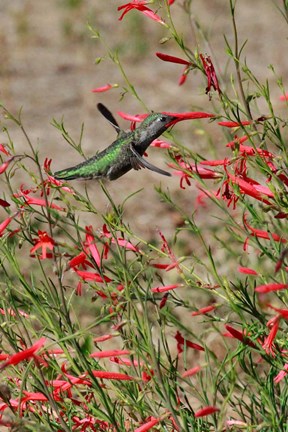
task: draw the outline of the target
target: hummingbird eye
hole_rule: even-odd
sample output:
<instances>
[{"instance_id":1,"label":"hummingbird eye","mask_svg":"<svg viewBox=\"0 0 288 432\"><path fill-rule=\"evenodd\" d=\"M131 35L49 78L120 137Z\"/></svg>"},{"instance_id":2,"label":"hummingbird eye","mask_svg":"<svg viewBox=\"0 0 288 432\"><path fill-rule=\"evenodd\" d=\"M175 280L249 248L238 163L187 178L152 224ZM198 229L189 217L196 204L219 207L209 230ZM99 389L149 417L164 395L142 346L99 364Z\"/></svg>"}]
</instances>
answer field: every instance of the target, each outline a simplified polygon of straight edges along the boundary
<instances>
[{"instance_id":1,"label":"hummingbird eye","mask_svg":"<svg viewBox=\"0 0 288 432\"><path fill-rule=\"evenodd\" d=\"M162 122L165 122L166 120L166 116L162 116L158 119Z\"/></svg>"}]
</instances>

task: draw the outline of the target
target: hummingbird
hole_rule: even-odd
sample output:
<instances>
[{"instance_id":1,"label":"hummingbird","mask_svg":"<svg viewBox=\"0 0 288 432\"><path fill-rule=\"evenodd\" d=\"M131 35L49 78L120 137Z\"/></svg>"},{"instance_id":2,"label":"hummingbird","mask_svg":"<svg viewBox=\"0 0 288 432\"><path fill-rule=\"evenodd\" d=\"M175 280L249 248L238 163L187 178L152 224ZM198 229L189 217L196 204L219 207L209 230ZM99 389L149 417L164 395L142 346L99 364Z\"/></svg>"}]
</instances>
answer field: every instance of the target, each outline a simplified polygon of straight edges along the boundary
<instances>
[{"instance_id":1,"label":"hummingbird","mask_svg":"<svg viewBox=\"0 0 288 432\"><path fill-rule=\"evenodd\" d=\"M97 107L99 111L113 127L118 135L116 140L109 146L92 157L75 166L58 171L54 173L55 179L62 180L85 179L102 179L115 180L122 176L132 169L137 170L145 168L165 176L171 176L170 173L153 165L143 158L145 151L154 140L167 130L167 128L177 122L177 116L161 113L152 113L147 116L135 130L126 132L122 130L110 110L102 104L98 102Z\"/></svg>"}]
</instances>

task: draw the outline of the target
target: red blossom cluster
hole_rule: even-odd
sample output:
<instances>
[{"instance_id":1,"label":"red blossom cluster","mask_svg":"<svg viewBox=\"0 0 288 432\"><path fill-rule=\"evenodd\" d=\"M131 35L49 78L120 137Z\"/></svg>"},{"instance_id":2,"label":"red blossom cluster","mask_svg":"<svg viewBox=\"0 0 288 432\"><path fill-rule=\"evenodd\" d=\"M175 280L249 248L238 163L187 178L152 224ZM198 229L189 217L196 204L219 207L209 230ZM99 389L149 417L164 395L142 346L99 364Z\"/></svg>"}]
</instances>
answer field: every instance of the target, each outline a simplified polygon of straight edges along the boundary
<instances>
[{"instance_id":1,"label":"red blossom cluster","mask_svg":"<svg viewBox=\"0 0 288 432\"><path fill-rule=\"evenodd\" d=\"M37 206L49 208L60 211L64 211L65 209L52 202L48 201L48 199L36 197L32 195L38 192L38 188L24 189L24 185L21 185L19 192L14 194L13 195L14 198L19 199L21 207L23 209L28 206Z\"/></svg>"},{"instance_id":2,"label":"red blossom cluster","mask_svg":"<svg viewBox=\"0 0 288 432\"><path fill-rule=\"evenodd\" d=\"M185 190L185 185L191 186L191 178L196 177L203 179L222 180L221 184L221 188L214 192L214 197L220 197L227 202L228 208L232 203L234 210L239 199L246 195L267 205L273 207L274 203L274 193L268 186L261 184L256 180L248 176L247 161L251 158L260 157L267 167L267 171L272 173L265 179L268 185L274 174L287 187L288 179L284 174L277 171L272 161L276 157L270 152L260 148L243 145L242 143L250 138L246 135L240 138L236 137L233 141L229 142L226 146L234 151L233 157L227 157L221 160L211 160L201 161L197 164L186 163L181 156L176 154L174 159L177 165L170 163L169 166L175 169L174 175L180 176L180 187ZM277 216L282 218L287 217L283 212L279 212ZM219 170L222 166L222 172Z\"/></svg>"},{"instance_id":3,"label":"red blossom cluster","mask_svg":"<svg viewBox=\"0 0 288 432\"><path fill-rule=\"evenodd\" d=\"M65 398L69 398L76 406L82 405L83 409L83 418L75 415L69 420L72 421L72 430L79 430L84 431L88 428L96 432L100 426L102 430L114 430L113 426L107 422L90 415L88 405L93 399L93 394L91 390L93 386L93 379L98 379L101 387L106 388L102 380L131 381L137 381L139 385L148 381L152 378L154 374L152 370L148 370L142 361L140 362L123 357L131 354L129 350L113 350L99 351L91 354L90 358L99 360L106 358L122 366L131 366L142 369L142 375L141 379L124 373L107 371L102 369L93 369L78 376L73 375L69 372L68 367L66 362L62 363L61 372L55 378L45 381L48 393L23 391L21 397L17 399L10 398L4 401L0 402L0 423L4 425L3 415L8 408L17 411L22 415L27 411L35 413L40 412L48 407L50 398L59 404L63 416L65 419ZM65 354L62 349L49 349L43 352L43 347L47 338L41 338L32 346L16 353L12 355L6 354L1 356L0 360L5 360L0 367L2 370L10 365L15 365L28 360L34 359L35 363L44 367L48 367L47 359ZM176 431L179 430L169 411L158 418L148 418L135 430L142 431L148 430L153 426L167 418L172 424ZM195 417L202 417L219 411L218 407L210 406L206 406L195 412ZM203 348L184 339L178 331L176 338L179 344L186 344L187 347L204 350ZM188 378L197 373L202 369L199 365L183 373L183 378ZM80 400L74 395L73 388L80 390L84 396L84 400ZM12 378L15 382L17 386L21 386L21 380L17 382ZM42 354L35 354L42 350ZM103 341L108 338L102 338Z\"/></svg>"}]
</instances>

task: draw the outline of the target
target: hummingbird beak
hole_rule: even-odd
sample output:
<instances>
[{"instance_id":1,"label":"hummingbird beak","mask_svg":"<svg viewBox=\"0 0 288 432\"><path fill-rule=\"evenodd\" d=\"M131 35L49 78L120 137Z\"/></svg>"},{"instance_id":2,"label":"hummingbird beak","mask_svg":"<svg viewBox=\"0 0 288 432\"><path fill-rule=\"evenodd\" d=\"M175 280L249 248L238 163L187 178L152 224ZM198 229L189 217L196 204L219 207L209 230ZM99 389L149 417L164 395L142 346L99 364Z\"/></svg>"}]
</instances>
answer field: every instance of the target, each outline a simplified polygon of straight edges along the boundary
<instances>
[{"instance_id":1,"label":"hummingbird beak","mask_svg":"<svg viewBox=\"0 0 288 432\"><path fill-rule=\"evenodd\" d=\"M166 126L167 129L174 126L174 125L182 120L183 119L174 116L174 119L171 115L172 119Z\"/></svg>"},{"instance_id":2,"label":"hummingbird beak","mask_svg":"<svg viewBox=\"0 0 288 432\"><path fill-rule=\"evenodd\" d=\"M173 126L177 123L177 122L182 121L176 117L173 118L173 116L171 116L171 120L170 122L166 124L166 127L167 129Z\"/></svg>"}]
</instances>

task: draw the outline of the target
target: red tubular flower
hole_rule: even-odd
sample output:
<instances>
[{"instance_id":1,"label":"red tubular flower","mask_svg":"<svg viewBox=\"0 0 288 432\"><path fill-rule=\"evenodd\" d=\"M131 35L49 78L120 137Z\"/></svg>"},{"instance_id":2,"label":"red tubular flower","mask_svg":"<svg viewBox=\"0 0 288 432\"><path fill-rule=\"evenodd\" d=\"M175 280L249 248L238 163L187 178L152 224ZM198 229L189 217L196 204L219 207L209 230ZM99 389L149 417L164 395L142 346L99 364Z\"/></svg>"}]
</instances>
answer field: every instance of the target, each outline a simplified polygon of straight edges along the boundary
<instances>
[{"instance_id":1,"label":"red tubular flower","mask_svg":"<svg viewBox=\"0 0 288 432\"><path fill-rule=\"evenodd\" d=\"M60 180L55 179L52 175L48 174L47 175L47 180L44 181L43 184L46 188L46 194L49 195L50 193L50 186L60 187L61 190L70 194L75 195L75 191L69 187L62 184L65 184L65 182ZM43 191L42 190L41 195L43 195Z\"/></svg>"},{"instance_id":2,"label":"red tubular flower","mask_svg":"<svg viewBox=\"0 0 288 432\"><path fill-rule=\"evenodd\" d=\"M10 204L6 201L0 198L0 206L5 208L10 206Z\"/></svg>"},{"instance_id":3,"label":"red tubular flower","mask_svg":"<svg viewBox=\"0 0 288 432\"><path fill-rule=\"evenodd\" d=\"M194 65L193 63L183 59L173 56L158 52L157 51L156 56L159 58L164 61L169 62L186 65L181 75L178 83L179 85L183 85L185 82L188 74L191 69L193 69Z\"/></svg>"},{"instance_id":4,"label":"red tubular flower","mask_svg":"<svg viewBox=\"0 0 288 432\"><path fill-rule=\"evenodd\" d=\"M232 162L229 159L225 158L226 159L218 160L206 160L200 161L201 166L202 165L213 166L226 166Z\"/></svg>"},{"instance_id":5,"label":"red tubular flower","mask_svg":"<svg viewBox=\"0 0 288 432\"><path fill-rule=\"evenodd\" d=\"M274 165L272 161L268 161L267 164L271 170L271 172L275 175L287 186L288 186L288 176L286 176L282 171L284 170L279 169Z\"/></svg>"},{"instance_id":6,"label":"red tubular flower","mask_svg":"<svg viewBox=\"0 0 288 432\"><path fill-rule=\"evenodd\" d=\"M166 304L168 299L169 294L167 292L162 298L159 305L159 309L163 309L161 308L165 307Z\"/></svg>"},{"instance_id":7,"label":"red tubular flower","mask_svg":"<svg viewBox=\"0 0 288 432\"><path fill-rule=\"evenodd\" d=\"M96 245L94 236L93 235L93 230L92 226L86 226L86 245L92 256L96 264L100 269L101 265L101 259L100 254Z\"/></svg>"},{"instance_id":8,"label":"red tubular flower","mask_svg":"<svg viewBox=\"0 0 288 432\"><path fill-rule=\"evenodd\" d=\"M46 192L48 196L50 193L50 186L52 185L58 187L63 191L69 193L73 195L75 195L75 194L74 190L64 185L64 186L62 185L66 183L65 182L60 180L56 180L52 175L47 174L47 180L44 181L43 184L46 188ZM43 191L42 190L41 195L43 195ZM63 208L62 210L64 210Z\"/></svg>"},{"instance_id":9,"label":"red tubular flower","mask_svg":"<svg viewBox=\"0 0 288 432\"><path fill-rule=\"evenodd\" d=\"M96 88L92 89L91 92L95 93L104 92L108 91L113 88L117 88L118 86L118 84L106 84L106 85Z\"/></svg>"},{"instance_id":10,"label":"red tubular flower","mask_svg":"<svg viewBox=\"0 0 288 432\"><path fill-rule=\"evenodd\" d=\"M180 271L180 269L178 261L175 255L171 249L166 238L163 233L159 230L158 231L158 232L162 240L162 244L161 251L167 253L171 261L171 266L175 267ZM167 271L170 266L166 268L166 272Z\"/></svg>"},{"instance_id":11,"label":"red tubular flower","mask_svg":"<svg viewBox=\"0 0 288 432\"><path fill-rule=\"evenodd\" d=\"M288 320L288 309L284 309L278 308L275 307L270 304L267 305L267 306L275 311L280 315L281 315L281 317L287 320Z\"/></svg>"},{"instance_id":12,"label":"red tubular flower","mask_svg":"<svg viewBox=\"0 0 288 432\"><path fill-rule=\"evenodd\" d=\"M284 262L286 256L288 256L288 248L285 248L280 255L280 256L276 264L275 269L275 273L277 273L281 268Z\"/></svg>"},{"instance_id":13,"label":"red tubular flower","mask_svg":"<svg viewBox=\"0 0 288 432\"><path fill-rule=\"evenodd\" d=\"M288 218L288 213L282 212L280 212L278 213L274 216L276 219L284 219Z\"/></svg>"},{"instance_id":14,"label":"red tubular flower","mask_svg":"<svg viewBox=\"0 0 288 432\"><path fill-rule=\"evenodd\" d=\"M249 137L245 136L241 138L228 143L225 147L229 147L234 151L235 149L237 157L238 156L242 156L242 161L244 160L245 161L247 156L252 156L252 157L257 155L261 156L269 168L271 168L271 164L273 165L271 161L272 160L273 160L275 156L270 152L262 148L247 146L240 143L243 142ZM268 190L268 188L265 189Z\"/></svg>"},{"instance_id":15,"label":"red tubular flower","mask_svg":"<svg viewBox=\"0 0 288 432\"><path fill-rule=\"evenodd\" d=\"M140 252L140 249L136 246L135 246L130 242L127 240L123 238L114 238L108 229L106 224L104 224L103 227L103 236L110 239L112 243L117 244L121 247L126 248L124 249L130 250L136 252Z\"/></svg>"},{"instance_id":16,"label":"red tubular flower","mask_svg":"<svg viewBox=\"0 0 288 432\"><path fill-rule=\"evenodd\" d=\"M23 403L29 401L39 401L43 402L48 401L48 399L43 393L37 392L33 392L23 391L24 395L26 395L21 398L21 403Z\"/></svg>"},{"instance_id":17,"label":"red tubular flower","mask_svg":"<svg viewBox=\"0 0 288 432\"><path fill-rule=\"evenodd\" d=\"M194 164L189 164L185 162L180 158L176 156L176 159L179 165L179 167L187 171L190 171L192 175L193 173L197 174L200 178L205 179L213 179L222 178L222 174L221 174L210 169L204 168L198 165ZM169 164L172 168L175 167L173 164ZM175 175L180 175L178 174L177 174Z\"/></svg>"},{"instance_id":18,"label":"red tubular flower","mask_svg":"<svg viewBox=\"0 0 288 432\"><path fill-rule=\"evenodd\" d=\"M211 118L215 117L215 114L204 112L185 112L181 113L173 112L162 112L162 114L167 115L174 117L176 118L168 124L165 126L168 128L181 121L185 120L194 119ZM139 122L145 119L149 114L141 114L133 115L118 111L117 114L123 118L127 120L129 120L133 122Z\"/></svg>"},{"instance_id":19,"label":"red tubular flower","mask_svg":"<svg viewBox=\"0 0 288 432\"><path fill-rule=\"evenodd\" d=\"M217 305L209 305L211 306L207 306L200 309L196 311L193 311L191 315L193 316L204 315L210 312L211 312L217 308Z\"/></svg>"},{"instance_id":20,"label":"red tubular flower","mask_svg":"<svg viewBox=\"0 0 288 432\"><path fill-rule=\"evenodd\" d=\"M170 270L170 264L165 264L157 263L153 263L155 264L150 264L152 268L153 267L159 269L165 270L167 271L168 266Z\"/></svg>"},{"instance_id":21,"label":"red tubular flower","mask_svg":"<svg viewBox=\"0 0 288 432\"><path fill-rule=\"evenodd\" d=\"M76 296L80 296L78 297L82 296L82 283L80 280L77 284L75 291Z\"/></svg>"},{"instance_id":22,"label":"red tubular flower","mask_svg":"<svg viewBox=\"0 0 288 432\"><path fill-rule=\"evenodd\" d=\"M0 370L1 370L7 366L10 365L16 365L22 361L24 360L28 360L35 356L35 354L39 349L43 347L44 343L46 342L46 338L42 337L44 338L39 339L36 343L29 348L27 348L27 349L12 355L2 364L1 363Z\"/></svg>"},{"instance_id":23,"label":"red tubular flower","mask_svg":"<svg viewBox=\"0 0 288 432\"><path fill-rule=\"evenodd\" d=\"M180 287L182 287L185 285L181 284L174 284L170 285L164 286L152 288L151 291L151 292L158 293L170 291Z\"/></svg>"},{"instance_id":24,"label":"red tubular flower","mask_svg":"<svg viewBox=\"0 0 288 432\"><path fill-rule=\"evenodd\" d=\"M116 336L117 335L107 334L105 335L103 335L99 337L94 338L93 341L94 342L98 344L99 342L103 342L112 338Z\"/></svg>"},{"instance_id":25,"label":"red tubular flower","mask_svg":"<svg viewBox=\"0 0 288 432\"><path fill-rule=\"evenodd\" d=\"M4 309L0 308L0 314L5 315L6 315L6 313L10 315L11 316L16 317L17 315L17 314L18 314L25 317L30 317L28 316L30 315L25 312L19 309L17 309L17 313L16 315L16 313L13 309L9 308L5 311Z\"/></svg>"},{"instance_id":26,"label":"red tubular flower","mask_svg":"<svg viewBox=\"0 0 288 432\"><path fill-rule=\"evenodd\" d=\"M161 139L155 139L151 144L150 146L159 148L163 148L168 149L172 148L172 145L166 141Z\"/></svg>"},{"instance_id":27,"label":"red tubular flower","mask_svg":"<svg viewBox=\"0 0 288 432\"><path fill-rule=\"evenodd\" d=\"M0 174L4 173L10 164L14 159L15 157L13 156L11 157L5 161L0 165Z\"/></svg>"},{"instance_id":28,"label":"red tubular flower","mask_svg":"<svg viewBox=\"0 0 288 432\"><path fill-rule=\"evenodd\" d=\"M9 354L5 354L1 353L0 356L0 361L7 360L5 359L9 358Z\"/></svg>"},{"instance_id":29,"label":"red tubular flower","mask_svg":"<svg viewBox=\"0 0 288 432\"><path fill-rule=\"evenodd\" d=\"M261 156L263 156L263 158L273 159L274 157L274 155L266 150L259 148L255 148L253 147L240 144L239 143L238 150L242 155L243 156L254 156L257 154ZM234 146L234 148L231 146L234 150L236 146Z\"/></svg>"},{"instance_id":30,"label":"red tubular flower","mask_svg":"<svg viewBox=\"0 0 288 432\"><path fill-rule=\"evenodd\" d=\"M62 391L66 391L69 390L72 386L83 385L91 386L91 382L90 379L85 379L86 375L86 374L81 375L83 376L76 377L69 374L65 373L65 376L68 378L69 382L65 381L60 387L61 392Z\"/></svg>"},{"instance_id":31,"label":"red tubular flower","mask_svg":"<svg viewBox=\"0 0 288 432\"><path fill-rule=\"evenodd\" d=\"M145 422L143 425L135 429L134 428L134 432L145 432L149 430L161 421L161 419L160 418L150 417L149 421Z\"/></svg>"},{"instance_id":32,"label":"red tubular flower","mask_svg":"<svg viewBox=\"0 0 288 432\"><path fill-rule=\"evenodd\" d=\"M4 232L7 227L11 222L19 213L20 212L16 212L14 215L7 218L0 224L0 237L2 236Z\"/></svg>"},{"instance_id":33,"label":"red tubular flower","mask_svg":"<svg viewBox=\"0 0 288 432\"><path fill-rule=\"evenodd\" d=\"M278 383L287 375L288 371L288 363L286 363L283 368L284 369L280 371L274 379L274 382L277 383Z\"/></svg>"},{"instance_id":34,"label":"red tubular flower","mask_svg":"<svg viewBox=\"0 0 288 432\"><path fill-rule=\"evenodd\" d=\"M123 238L118 238L116 239L112 239L112 243L117 243L119 246L132 251L136 252L140 252L139 248L135 246L130 242L127 240Z\"/></svg>"},{"instance_id":35,"label":"red tubular flower","mask_svg":"<svg viewBox=\"0 0 288 432\"><path fill-rule=\"evenodd\" d=\"M139 114L135 115L127 113L125 113L121 111L117 111L117 114L122 118L129 121L136 122L140 122L146 118L149 114Z\"/></svg>"},{"instance_id":36,"label":"red tubular flower","mask_svg":"<svg viewBox=\"0 0 288 432\"><path fill-rule=\"evenodd\" d=\"M47 350L47 355L48 353L50 357L52 354L53 356L65 354L64 350L63 350L59 348L54 348L56 349L51 349Z\"/></svg>"},{"instance_id":37,"label":"red tubular flower","mask_svg":"<svg viewBox=\"0 0 288 432\"><path fill-rule=\"evenodd\" d=\"M267 200L267 196L273 198L274 196L270 189L261 185L260 185L252 179L246 177L246 179L236 176L235 176L231 174L226 171L227 172L228 180L232 183L238 186L239 186L241 192L254 198L268 205L271 205L271 202Z\"/></svg>"},{"instance_id":38,"label":"red tubular flower","mask_svg":"<svg viewBox=\"0 0 288 432\"><path fill-rule=\"evenodd\" d=\"M239 331L231 326L227 324L225 326L226 329L232 336L240 341L246 345L248 345L253 348L256 348L256 346L244 333Z\"/></svg>"},{"instance_id":39,"label":"red tubular flower","mask_svg":"<svg viewBox=\"0 0 288 432\"><path fill-rule=\"evenodd\" d=\"M173 125L181 121L185 120L194 119L211 118L215 117L215 115L211 113L203 112L185 112L181 113L173 112L162 112L162 114L172 116L172 117L176 117L176 119L170 122L166 127L168 128Z\"/></svg>"},{"instance_id":40,"label":"red tubular flower","mask_svg":"<svg viewBox=\"0 0 288 432\"><path fill-rule=\"evenodd\" d=\"M263 195L266 195L267 197L274 198L274 195L272 191L267 187L260 184L258 184L254 182L254 187L257 191L258 192ZM247 177L246 180L248 181L250 181L253 180Z\"/></svg>"},{"instance_id":41,"label":"red tubular flower","mask_svg":"<svg viewBox=\"0 0 288 432\"><path fill-rule=\"evenodd\" d=\"M205 56L201 54L200 53L200 58L202 62L205 73L207 78L207 81L206 94L210 93L211 87L220 94L222 92L221 91L216 73L212 62L210 56Z\"/></svg>"},{"instance_id":42,"label":"red tubular flower","mask_svg":"<svg viewBox=\"0 0 288 432\"><path fill-rule=\"evenodd\" d=\"M144 363L142 362L138 362L137 360L133 360L133 361L128 358L110 357L110 359L109 359L112 363L116 363L122 365L129 366L142 367L144 366Z\"/></svg>"},{"instance_id":43,"label":"red tubular flower","mask_svg":"<svg viewBox=\"0 0 288 432\"><path fill-rule=\"evenodd\" d=\"M228 427L233 426L239 426L246 427L248 430L248 426L247 423L243 422L239 420L238 420L230 419L232 420L228 420L227 419L226 424Z\"/></svg>"},{"instance_id":44,"label":"red tubular flower","mask_svg":"<svg viewBox=\"0 0 288 432\"><path fill-rule=\"evenodd\" d=\"M246 228L250 231L250 235L254 237L270 240L272 239L276 242L286 243L288 241L277 234L276 233L272 233L254 228L248 224L246 215L245 213L243 220L244 218L244 224ZM246 250L248 238L247 238L244 244L244 250Z\"/></svg>"},{"instance_id":45,"label":"red tubular flower","mask_svg":"<svg viewBox=\"0 0 288 432\"><path fill-rule=\"evenodd\" d=\"M269 334L262 345L262 347L266 352L269 355L275 356L275 351L274 340L277 334L279 328L279 324L280 316L277 316L275 320L274 321Z\"/></svg>"},{"instance_id":46,"label":"red tubular flower","mask_svg":"<svg viewBox=\"0 0 288 432\"><path fill-rule=\"evenodd\" d=\"M226 147L230 147L234 150L235 149L240 147L238 146L249 139L249 136L247 135L244 136L239 138L236 136L234 140L226 144Z\"/></svg>"},{"instance_id":47,"label":"red tubular flower","mask_svg":"<svg viewBox=\"0 0 288 432\"><path fill-rule=\"evenodd\" d=\"M0 152L1 152L7 156L10 156L9 150L8 152L5 145L6 144L0 144Z\"/></svg>"},{"instance_id":48,"label":"red tubular flower","mask_svg":"<svg viewBox=\"0 0 288 432\"><path fill-rule=\"evenodd\" d=\"M86 269L88 267L86 266L93 267L91 263L87 260L87 256L83 251L81 252L70 260L67 264L67 270L70 268L77 268L81 266L82 266L83 269Z\"/></svg>"},{"instance_id":49,"label":"red tubular flower","mask_svg":"<svg viewBox=\"0 0 288 432\"><path fill-rule=\"evenodd\" d=\"M154 375L154 371L150 370L149 369L147 373L144 369L144 371L142 371L141 376L142 381L147 382L151 381L151 380Z\"/></svg>"},{"instance_id":50,"label":"red tubular flower","mask_svg":"<svg viewBox=\"0 0 288 432\"><path fill-rule=\"evenodd\" d=\"M55 243L53 239L44 231L38 230L38 234L39 240L36 240L36 244L32 247L30 251L30 255L31 255L37 250L42 247L42 252L39 258L42 259L46 259L47 257L47 249L53 250Z\"/></svg>"},{"instance_id":51,"label":"red tubular flower","mask_svg":"<svg viewBox=\"0 0 288 432\"><path fill-rule=\"evenodd\" d=\"M45 172L47 173L51 172L51 166L52 160L53 159L49 158L46 157L44 161L43 167Z\"/></svg>"},{"instance_id":52,"label":"red tubular flower","mask_svg":"<svg viewBox=\"0 0 288 432\"><path fill-rule=\"evenodd\" d=\"M258 274L259 273L254 270L250 268L246 267L239 266L238 268L238 272L245 274L252 275L253 275L257 276Z\"/></svg>"},{"instance_id":53,"label":"red tubular flower","mask_svg":"<svg viewBox=\"0 0 288 432\"><path fill-rule=\"evenodd\" d=\"M185 83L188 75L189 69L189 68L190 67L186 66L183 71L178 81L178 85L181 86Z\"/></svg>"},{"instance_id":54,"label":"red tubular flower","mask_svg":"<svg viewBox=\"0 0 288 432\"><path fill-rule=\"evenodd\" d=\"M197 366L195 367L185 371L181 376L183 377L181 378L184 378L192 376L199 372L201 370L201 366Z\"/></svg>"},{"instance_id":55,"label":"red tubular flower","mask_svg":"<svg viewBox=\"0 0 288 432\"><path fill-rule=\"evenodd\" d=\"M138 10L145 15L151 19L152 19L160 23L165 25L165 22L156 14L150 9L149 8L145 6L149 2L139 0L135 0L128 3L118 7L118 11L124 9L124 10L122 14L119 19L120 20L124 19L123 18L129 11L134 9Z\"/></svg>"},{"instance_id":56,"label":"red tubular flower","mask_svg":"<svg viewBox=\"0 0 288 432\"><path fill-rule=\"evenodd\" d=\"M262 294L267 293L273 291L277 291L281 290L286 289L288 288L288 284L284 283L270 283L268 284L260 285L255 288L255 291Z\"/></svg>"},{"instance_id":57,"label":"red tubular flower","mask_svg":"<svg viewBox=\"0 0 288 432\"><path fill-rule=\"evenodd\" d=\"M251 121L243 121L239 122L227 121L220 121L222 122L218 122L218 125L226 127L231 128L242 126L246 126L251 124L253 122Z\"/></svg>"},{"instance_id":58,"label":"red tubular flower","mask_svg":"<svg viewBox=\"0 0 288 432\"><path fill-rule=\"evenodd\" d=\"M169 62L186 65L192 65L192 63L184 59L159 52L156 52L156 56L162 60L168 62Z\"/></svg>"},{"instance_id":59,"label":"red tubular flower","mask_svg":"<svg viewBox=\"0 0 288 432\"><path fill-rule=\"evenodd\" d=\"M77 430L83 432L87 430L95 432L95 431L100 430L104 431L113 430L112 426L108 423L108 422L96 419L87 414L86 414L85 418L81 419L75 415L71 417L72 421L73 421L73 425L71 430Z\"/></svg>"},{"instance_id":60,"label":"red tubular flower","mask_svg":"<svg viewBox=\"0 0 288 432\"><path fill-rule=\"evenodd\" d=\"M178 330L175 336L175 337L175 338L177 342L177 348L178 354L181 354L183 351L183 346L186 345L186 347L189 347L199 351L205 351L203 347L197 344L185 339L184 338Z\"/></svg>"},{"instance_id":61,"label":"red tubular flower","mask_svg":"<svg viewBox=\"0 0 288 432\"><path fill-rule=\"evenodd\" d=\"M105 358L115 356L129 355L131 351L127 350L107 350L105 351L96 352L89 355L92 358Z\"/></svg>"},{"instance_id":62,"label":"red tubular flower","mask_svg":"<svg viewBox=\"0 0 288 432\"><path fill-rule=\"evenodd\" d=\"M111 372L99 370L92 370L92 373L95 378L103 379L120 380L133 380L135 379L131 376L124 374L115 372Z\"/></svg>"},{"instance_id":63,"label":"red tubular flower","mask_svg":"<svg viewBox=\"0 0 288 432\"><path fill-rule=\"evenodd\" d=\"M176 157L179 166L172 164L168 164L168 166L175 169L174 174L181 177L180 182L180 188L185 190L184 181L189 186L191 185L190 178L196 175L203 179L214 179L221 178L223 175L210 169L205 168L195 164L190 164L186 163L180 158Z\"/></svg>"},{"instance_id":64,"label":"red tubular flower","mask_svg":"<svg viewBox=\"0 0 288 432\"><path fill-rule=\"evenodd\" d=\"M44 207L47 207L47 204L45 199L37 198L29 196L30 190L26 191L21 190L19 193L12 195L17 198L23 197L25 204L32 205L36 205ZM48 207L59 211L64 211L65 209L51 202L48 202Z\"/></svg>"},{"instance_id":65,"label":"red tubular flower","mask_svg":"<svg viewBox=\"0 0 288 432\"><path fill-rule=\"evenodd\" d=\"M76 270L75 271L79 277L86 281L93 281L97 283L110 282L113 280L106 276L103 276L103 278L100 274L92 272Z\"/></svg>"},{"instance_id":66,"label":"red tubular flower","mask_svg":"<svg viewBox=\"0 0 288 432\"><path fill-rule=\"evenodd\" d=\"M280 95L280 100L283 101L287 101L288 99L288 92L283 95Z\"/></svg>"},{"instance_id":67,"label":"red tubular flower","mask_svg":"<svg viewBox=\"0 0 288 432\"><path fill-rule=\"evenodd\" d=\"M214 406L207 406L201 409L196 412L195 412L194 416L197 418L209 415L214 413L220 411L219 408L218 408Z\"/></svg>"}]
</instances>

